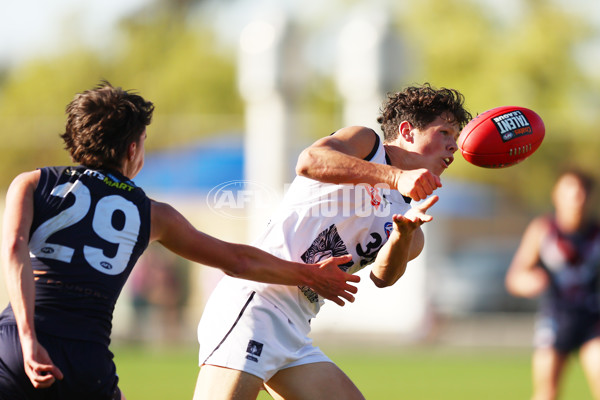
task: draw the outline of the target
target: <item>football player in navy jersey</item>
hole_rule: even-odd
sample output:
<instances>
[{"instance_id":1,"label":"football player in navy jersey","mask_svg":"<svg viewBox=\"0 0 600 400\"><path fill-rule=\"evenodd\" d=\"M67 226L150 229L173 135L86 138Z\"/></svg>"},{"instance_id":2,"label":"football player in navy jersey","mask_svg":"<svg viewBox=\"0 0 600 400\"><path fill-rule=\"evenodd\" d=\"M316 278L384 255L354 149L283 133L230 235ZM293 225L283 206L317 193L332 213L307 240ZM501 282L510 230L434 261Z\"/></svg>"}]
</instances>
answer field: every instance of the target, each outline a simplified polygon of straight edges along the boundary
<instances>
[{"instance_id":1,"label":"football player in navy jersey","mask_svg":"<svg viewBox=\"0 0 600 400\"><path fill-rule=\"evenodd\" d=\"M570 354L579 350L579 358L595 399L600 398L600 224L590 216L591 195L594 183L589 175L576 169L570 169L561 174L555 184L552 194L554 214L537 217L527 227L507 273L506 287L513 295L530 298L542 295L534 336L535 350L533 356L533 400L554 399L558 397L561 378Z\"/></svg>"},{"instance_id":2,"label":"football player in navy jersey","mask_svg":"<svg viewBox=\"0 0 600 400\"><path fill-rule=\"evenodd\" d=\"M67 108L66 128L62 138L77 166L49 167L19 174L8 188L3 224L2 259L10 303L0 316L0 400L37 399L125 399L118 387L118 378L109 348L113 310L120 292L137 260L151 241L157 241L175 253L192 261L222 269L228 275L284 285L305 285L342 306L345 300L352 301L357 288L347 282L359 282L356 278L340 270L338 265L348 261L349 257L339 257L308 265L281 260L254 247L225 242L198 231L170 205L149 199L132 181L143 166L146 127L150 124L154 106L137 94L113 87L106 81L97 87L77 95Z\"/></svg>"}]
</instances>

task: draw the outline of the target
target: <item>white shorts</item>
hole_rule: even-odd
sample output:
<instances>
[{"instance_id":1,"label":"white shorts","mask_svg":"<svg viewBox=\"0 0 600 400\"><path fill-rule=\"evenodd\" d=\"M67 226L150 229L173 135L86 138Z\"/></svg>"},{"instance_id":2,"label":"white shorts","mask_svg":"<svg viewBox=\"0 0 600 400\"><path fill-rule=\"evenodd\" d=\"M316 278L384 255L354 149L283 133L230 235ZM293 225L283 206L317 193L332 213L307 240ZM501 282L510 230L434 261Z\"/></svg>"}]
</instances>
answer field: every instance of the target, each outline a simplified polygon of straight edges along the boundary
<instances>
[{"instance_id":1,"label":"white shorts","mask_svg":"<svg viewBox=\"0 0 600 400\"><path fill-rule=\"evenodd\" d=\"M313 346L312 341L304 330L294 325L281 310L249 289L235 292L218 285L208 301L198 326L199 354L199 365L214 365L243 371L261 378L266 382L280 370L300 365L318 362L332 362L319 348Z\"/></svg>"}]
</instances>

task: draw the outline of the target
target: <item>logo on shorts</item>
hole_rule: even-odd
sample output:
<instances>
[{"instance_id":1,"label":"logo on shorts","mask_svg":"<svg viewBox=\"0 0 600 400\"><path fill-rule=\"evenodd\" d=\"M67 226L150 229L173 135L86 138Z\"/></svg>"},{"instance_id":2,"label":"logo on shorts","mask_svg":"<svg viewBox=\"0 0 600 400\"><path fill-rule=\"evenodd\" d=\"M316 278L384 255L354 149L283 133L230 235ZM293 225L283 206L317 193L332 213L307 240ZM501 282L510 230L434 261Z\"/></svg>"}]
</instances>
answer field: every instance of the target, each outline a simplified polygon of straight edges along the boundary
<instances>
[{"instance_id":1,"label":"logo on shorts","mask_svg":"<svg viewBox=\"0 0 600 400\"><path fill-rule=\"evenodd\" d=\"M259 342L253 340L249 340L247 348L247 352L246 359L256 362L258 362L258 357L260 357L263 348L263 344Z\"/></svg>"}]
</instances>

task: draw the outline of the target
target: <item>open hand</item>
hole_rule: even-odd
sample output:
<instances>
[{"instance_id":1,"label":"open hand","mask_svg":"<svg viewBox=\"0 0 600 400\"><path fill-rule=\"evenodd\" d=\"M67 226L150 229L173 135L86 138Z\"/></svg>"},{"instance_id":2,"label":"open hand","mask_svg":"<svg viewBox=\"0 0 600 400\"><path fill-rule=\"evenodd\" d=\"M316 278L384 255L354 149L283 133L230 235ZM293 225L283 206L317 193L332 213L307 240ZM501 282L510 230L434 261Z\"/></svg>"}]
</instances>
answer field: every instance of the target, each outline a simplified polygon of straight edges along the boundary
<instances>
[{"instance_id":1,"label":"open hand","mask_svg":"<svg viewBox=\"0 0 600 400\"><path fill-rule=\"evenodd\" d=\"M360 276L350 274L343 271L338 266L344 264L352 260L352 255L345 255L343 256L329 258L317 264L320 270L319 279L314 282L310 287L321 296L336 303L341 306L345 304L342 298L350 302L354 302L354 295L358 289L346 282L360 282Z\"/></svg>"},{"instance_id":2,"label":"open hand","mask_svg":"<svg viewBox=\"0 0 600 400\"><path fill-rule=\"evenodd\" d=\"M430 215L426 214L429 208L435 204L439 200L439 196L432 196L420 204L416 205L408 210L404 215L396 214L393 217L393 221L396 229L402 234L407 234L412 232L426 222L429 222L434 218Z\"/></svg>"}]
</instances>

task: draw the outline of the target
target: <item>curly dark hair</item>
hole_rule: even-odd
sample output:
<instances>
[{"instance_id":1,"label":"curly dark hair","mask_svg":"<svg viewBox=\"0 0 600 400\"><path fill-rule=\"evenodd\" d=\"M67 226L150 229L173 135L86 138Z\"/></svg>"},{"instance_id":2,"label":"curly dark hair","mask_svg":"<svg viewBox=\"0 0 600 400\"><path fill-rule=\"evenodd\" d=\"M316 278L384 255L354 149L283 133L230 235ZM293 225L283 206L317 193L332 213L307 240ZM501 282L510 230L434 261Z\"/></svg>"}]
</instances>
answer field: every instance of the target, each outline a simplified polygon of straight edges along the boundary
<instances>
[{"instance_id":1,"label":"curly dark hair","mask_svg":"<svg viewBox=\"0 0 600 400\"><path fill-rule=\"evenodd\" d=\"M402 121L409 121L415 128L422 129L441 115L446 112L453 116L452 122L456 122L461 130L473 117L464 107L464 96L456 90L444 88L434 89L428 82L420 86L410 86L400 92L388 93L387 98L380 110L381 114L377 120L381 125L385 143L395 140L399 134L398 127Z\"/></svg>"},{"instance_id":2,"label":"curly dark hair","mask_svg":"<svg viewBox=\"0 0 600 400\"><path fill-rule=\"evenodd\" d=\"M120 168L123 160L127 153L128 146L139 139L151 121L154 109L154 105L137 94L113 87L108 81L102 81L95 89L85 91L76 95L66 108L67 118L65 131L61 136L65 144L65 148L69 151L73 161L94 169L105 168Z\"/></svg>"}]
</instances>

